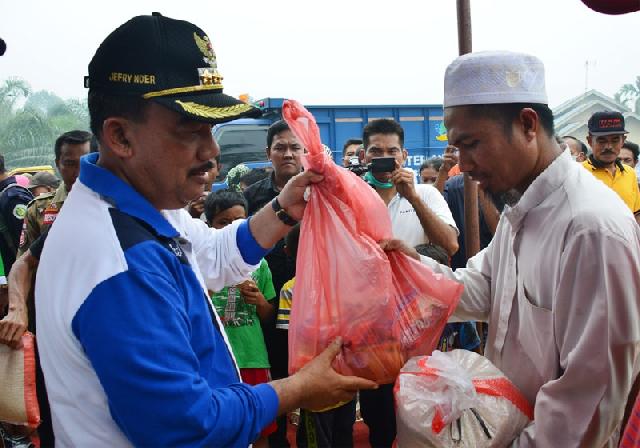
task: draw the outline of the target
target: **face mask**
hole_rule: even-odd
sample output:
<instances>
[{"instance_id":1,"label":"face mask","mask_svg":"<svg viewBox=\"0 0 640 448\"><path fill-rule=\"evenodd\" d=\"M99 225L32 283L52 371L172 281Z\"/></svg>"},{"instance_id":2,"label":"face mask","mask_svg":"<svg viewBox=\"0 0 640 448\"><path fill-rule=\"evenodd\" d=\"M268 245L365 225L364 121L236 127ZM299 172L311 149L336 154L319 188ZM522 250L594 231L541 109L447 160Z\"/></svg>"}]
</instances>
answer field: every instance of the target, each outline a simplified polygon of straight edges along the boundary
<instances>
[{"instance_id":1,"label":"face mask","mask_svg":"<svg viewBox=\"0 0 640 448\"><path fill-rule=\"evenodd\" d=\"M371 185L378 188L384 189L388 189L393 187L393 184L389 182L381 182L374 177L371 172L367 172L364 177L364 180Z\"/></svg>"}]
</instances>

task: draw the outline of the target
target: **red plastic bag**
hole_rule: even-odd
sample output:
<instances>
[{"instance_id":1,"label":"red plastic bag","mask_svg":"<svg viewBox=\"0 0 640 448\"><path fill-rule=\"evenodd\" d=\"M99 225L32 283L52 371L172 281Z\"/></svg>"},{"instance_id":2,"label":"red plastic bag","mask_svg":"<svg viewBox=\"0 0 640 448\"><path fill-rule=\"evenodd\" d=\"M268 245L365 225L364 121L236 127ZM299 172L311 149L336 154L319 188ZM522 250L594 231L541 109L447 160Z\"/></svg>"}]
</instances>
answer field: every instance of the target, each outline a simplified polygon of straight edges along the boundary
<instances>
[{"instance_id":1,"label":"red plastic bag","mask_svg":"<svg viewBox=\"0 0 640 448\"><path fill-rule=\"evenodd\" d=\"M312 187L302 223L297 258L296 279L289 330L289 371L293 374L324 349L335 337L342 336L345 347L334 363L334 368L340 373L368 378L381 384L392 383L405 362L413 356L432 352L447 320L456 307L463 286L434 273L427 267L401 253L385 253L376 242L392 237L391 222L385 204L374 190L357 176L334 163L322 148L318 128L312 115L299 103L287 99L283 105L283 116L294 133L309 152L303 159L304 168L324 174L325 180Z\"/></svg>"}]
</instances>

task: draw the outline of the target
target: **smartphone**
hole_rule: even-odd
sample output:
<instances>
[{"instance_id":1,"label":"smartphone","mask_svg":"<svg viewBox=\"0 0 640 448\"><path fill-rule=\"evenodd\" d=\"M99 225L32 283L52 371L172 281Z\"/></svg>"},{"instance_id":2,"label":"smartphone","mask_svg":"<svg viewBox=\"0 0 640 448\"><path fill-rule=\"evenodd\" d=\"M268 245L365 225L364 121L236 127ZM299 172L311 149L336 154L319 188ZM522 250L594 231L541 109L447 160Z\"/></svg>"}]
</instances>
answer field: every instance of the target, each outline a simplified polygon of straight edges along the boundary
<instances>
[{"instance_id":1,"label":"smartphone","mask_svg":"<svg viewBox=\"0 0 640 448\"><path fill-rule=\"evenodd\" d=\"M395 157L378 157L372 159L370 166L370 171L374 173L393 172L396 168L396 161Z\"/></svg>"}]
</instances>

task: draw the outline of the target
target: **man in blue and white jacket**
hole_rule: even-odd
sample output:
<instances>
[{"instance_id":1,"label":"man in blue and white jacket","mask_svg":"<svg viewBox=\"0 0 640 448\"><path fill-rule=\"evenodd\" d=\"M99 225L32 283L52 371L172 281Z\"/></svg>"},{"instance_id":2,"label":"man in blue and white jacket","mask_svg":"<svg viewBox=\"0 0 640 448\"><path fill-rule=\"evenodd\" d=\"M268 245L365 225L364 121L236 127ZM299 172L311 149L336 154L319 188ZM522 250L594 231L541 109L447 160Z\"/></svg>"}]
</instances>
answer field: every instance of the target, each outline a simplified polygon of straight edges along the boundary
<instances>
[{"instance_id":1,"label":"man in blue and white jacket","mask_svg":"<svg viewBox=\"0 0 640 448\"><path fill-rule=\"evenodd\" d=\"M50 232L42 254L36 285L38 343L52 411L56 443L62 446L248 446L277 415L299 407L320 408L351 398L358 389L377 387L368 380L338 375L330 366L340 347L339 340L292 377L253 387L242 384L220 321L205 293L243 280L275 243L283 237L304 211L304 190L323 177L308 171L292 179L274 202L249 219L218 230L209 229L202 221L192 219L182 207L202 193L212 159L220 153L211 131L212 124L255 114L256 109L223 94L215 56L207 35L191 23L170 19L156 13L131 19L109 35L92 58L85 84L89 89L90 126L100 142L100 152L82 159L80 176Z\"/></svg>"}]
</instances>

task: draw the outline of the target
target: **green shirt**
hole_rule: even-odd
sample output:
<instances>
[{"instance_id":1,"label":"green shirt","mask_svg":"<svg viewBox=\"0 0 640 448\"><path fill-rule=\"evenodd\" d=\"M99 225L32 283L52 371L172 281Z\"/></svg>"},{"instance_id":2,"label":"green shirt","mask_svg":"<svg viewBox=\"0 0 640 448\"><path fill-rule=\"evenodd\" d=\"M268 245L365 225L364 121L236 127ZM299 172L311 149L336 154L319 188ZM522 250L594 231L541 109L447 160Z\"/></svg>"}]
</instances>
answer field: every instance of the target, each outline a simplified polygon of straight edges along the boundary
<instances>
[{"instance_id":1,"label":"green shirt","mask_svg":"<svg viewBox=\"0 0 640 448\"><path fill-rule=\"evenodd\" d=\"M4 264L2 259L0 256L0 285L7 285L7 280L5 274L4 268Z\"/></svg>"},{"instance_id":2,"label":"green shirt","mask_svg":"<svg viewBox=\"0 0 640 448\"><path fill-rule=\"evenodd\" d=\"M237 287L227 287L220 291L211 293L211 299L222 321L239 368L270 368L269 362L261 326L255 305L246 304ZM266 261L262 259L258 268L251 276L267 301L273 300L276 295L272 281L272 275Z\"/></svg>"}]
</instances>

